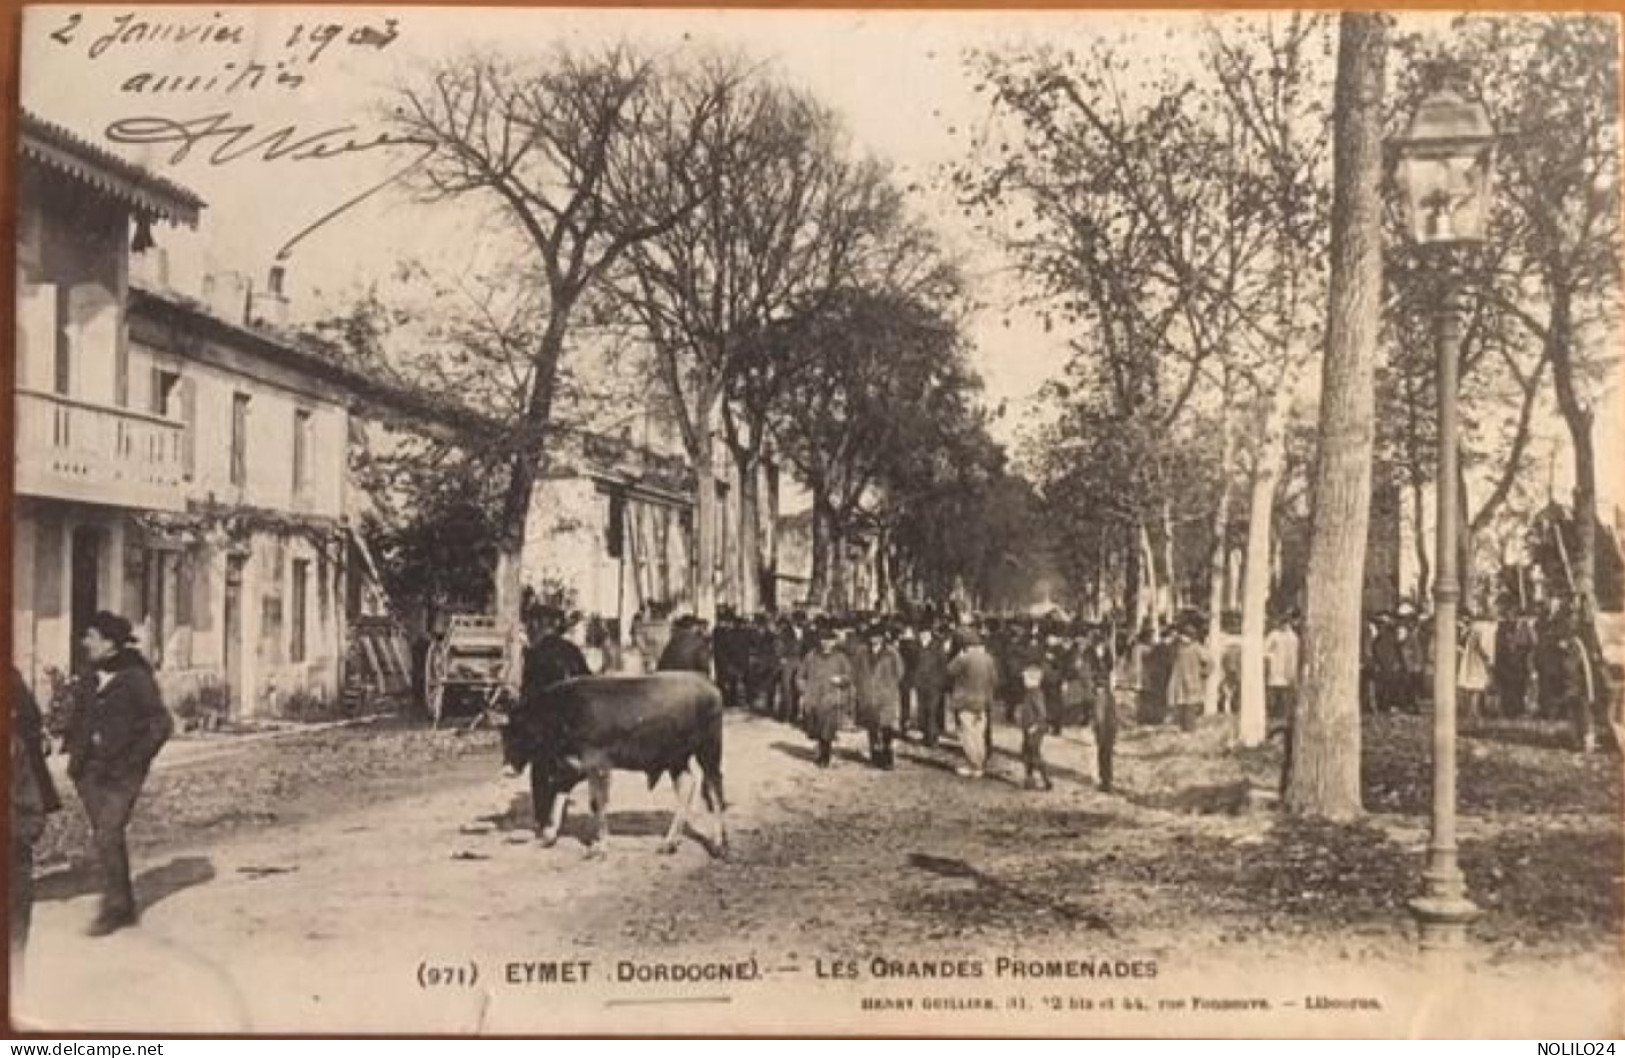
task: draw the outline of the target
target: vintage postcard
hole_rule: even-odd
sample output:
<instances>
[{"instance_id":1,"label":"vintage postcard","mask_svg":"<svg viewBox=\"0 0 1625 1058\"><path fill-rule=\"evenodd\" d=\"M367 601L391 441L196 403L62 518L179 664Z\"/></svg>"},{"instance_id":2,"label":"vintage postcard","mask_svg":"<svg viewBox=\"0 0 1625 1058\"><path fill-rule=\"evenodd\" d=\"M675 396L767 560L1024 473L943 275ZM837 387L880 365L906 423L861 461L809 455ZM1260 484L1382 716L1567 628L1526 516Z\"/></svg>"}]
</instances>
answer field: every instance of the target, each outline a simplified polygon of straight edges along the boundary
<instances>
[{"instance_id":1,"label":"vintage postcard","mask_svg":"<svg viewBox=\"0 0 1625 1058\"><path fill-rule=\"evenodd\" d=\"M1588 14L799 10L34 5L24 11L16 137L10 1026L25 1033L1613 1037L1622 1025L1621 661L1625 621L1618 19Z\"/></svg>"}]
</instances>

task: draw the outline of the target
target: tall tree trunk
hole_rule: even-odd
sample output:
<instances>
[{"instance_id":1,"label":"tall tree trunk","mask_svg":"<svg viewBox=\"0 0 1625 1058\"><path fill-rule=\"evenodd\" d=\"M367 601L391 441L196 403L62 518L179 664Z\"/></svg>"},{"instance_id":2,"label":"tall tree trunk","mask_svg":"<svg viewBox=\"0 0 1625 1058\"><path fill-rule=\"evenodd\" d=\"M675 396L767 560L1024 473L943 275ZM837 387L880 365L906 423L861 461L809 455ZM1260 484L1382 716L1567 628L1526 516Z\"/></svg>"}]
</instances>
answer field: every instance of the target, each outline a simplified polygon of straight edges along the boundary
<instances>
[{"instance_id":1,"label":"tall tree trunk","mask_svg":"<svg viewBox=\"0 0 1625 1058\"><path fill-rule=\"evenodd\" d=\"M1274 548L1273 517L1275 498L1284 463L1286 418L1290 408L1289 387L1283 382L1265 410L1258 440L1258 460L1251 484L1246 552L1243 570L1241 679L1238 712L1238 741L1245 746L1259 745L1267 735L1264 646L1271 588Z\"/></svg>"},{"instance_id":2,"label":"tall tree trunk","mask_svg":"<svg viewBox=\"0 0 1625 1058\"><path fill-rule=\"evenodd\" d=\"M707 394L708 386L701 385L697 390L700 395L695 412L692 460L696 477L695 540L695 561L694 610L697 617L715 623L717 603L716 584L718 514L712 413L714 402Z\"/></svg>"},{"instance_id":3,"label":"tall tree trunk","mask_svg":"<svg viewBox=\"0 0 1625 1058\"><path fill-rule=\"evenodd\" d=\"M1420 398L1414 372L1407 371L1405 375L1406 403L1407 481L1410 487L1412 514L1412 545L1417 565L1417 576L1415 586L1415 599L1419 601L1427 597L1431 583L1430 545L1424 521L1424 513L1426 509L1425 480L1419 433Z\"/></svg>"},{"instance_id":4,"label":"tall tree trunk","mask_svg":"<svg viewBox=\"0 0 1625 1058\"><path fill-rule=\"evenodd\" d=\"M1141 545L1142 528L1137 521L1128 529L1128 537L1123 546L1123 570L1124 614L1132 623L1132 633L1136 634L1144 621L1144 594L1142 590Z\"/></svg>"},{"instance_id":5,"label":"tall tree trunk","mask_svg":"<svg viewBox=\"0 0 1625 1058\"><path fill-rule=\"evenodd\" d=\"M780 514L779 473L777 462L770 456L764 462L766 493L764 536L766 541L763 550L764 558L762 566L762 601L767 608L774 610L779 609L778 586L779 542L778 527Z\"/></svg>"},{"instance_id":6,"label":"tall tree trunk","mask_svg":"<svg viewBox=\"0 0 1625 1058\"><path fill-rule=\"evenodd\" d=\"M534 363L535 375L519 428L520 442L512 459L509 479L500 516L496 566L494 573L494 605L499 621L511 621L518 625L523 587L523 552L534 489L545 454L545 445L556 385L557 369L563 346L570 308L569 304L556 304L542 336Z\"/></svg>"},{"instance_id":7,"label":"tall tree trunk","mask_svg":"<svg viewBox=\"0 0 1625 1058\"><path fill-rule=\"evenodd\" d=\"M741 614L754 614L760 607L760 567L761 563L760 528L760 483L758 475L758 462L754 454L744 448L735 448L733 452L739 491L738 495L737 524L734 545L738 604Z\"/></svg>"},{"instance_id":8,"label":"tall tree trunk","mask_svg":"<svg viewBox=\"0 0 1625 1058\"><path fill-rule=\"evenodd\" d=\"M1138 538L1136 543L1140 551L1139 566L1143 581L1141 589L1142 606L1155 623L1160 619L1160 612L1158 606L1160 599L1155 551L1152 544L1149 527L1142 522L1137 525Z\"/></svg>"},{"instance_id":9,"label":"tall tree trunk","mask_svg":"<svg viewBox=\"0 0 1625 1058\"><path fill-rule=\"evenodd\" d=\"M827 608L832 557L831 524L826 507L816 496L812 507L811 544L811 565L806 603L815 608Z\"/></svg>"},{"instance_id":10,"label":"tall tree trunk","mask_svg":"<svg viewBox=\"0 0 1625 1058\"><path fill-rule=\"evenodd\" d=\"M1577 544L1570 558L1575 596L1584 598L1591 608L1595 606L1595 571L1597 508L1596 462L1592 436L1593 412L1576 387L1572 296L1565 276L1548 277L1551 300L1547 341L1553 368L1554 388L1558 406L1570 434L1574 460L1573 520Z\"/></svg>"},{"instance_id":11,"label":"tall tree trunk","mask_svg":"<svg viewBox=\"0 0 1625 1058\"><path fill-rule=\"evenodd\" d=\"M1165 579L1164 585L1166 597L1164 609L1170 618L1182 608L1182 597L1176 559L1176 543L1171 501L1165 497L1161 506L1163 564Z\"/></svg>"},{"instance_id":12,"label":"tall tree trunk","mask_svg":"<svg viewBox=\"0 0 1625 1058\"><path fill-rule=\"evenodd\" d=\"M1413 469L1410 475L1413 514L1412 521L1412 541L1417 563L1417 573L1414 598L1419 602L1427 597L1431 586L1431 555L1426 524L1424 520L1426 505L1425 484L1420 475Z\"/></svg>"},{"instance_id":13,"label":"tall tree trunk","mask_svg":"<svg viewBox=\"0 0 1625 1058\"><path fill-rule=\"evenodd\" d=\"M830 560L830 578L827 607L834 610L843 611L851 608L851 562L847 535L839 521L832 517L829 522Z\"/></svg>"},{"instance_id":14,"label":"tall tree trunk","mask_svg":"<svg viewBox=\"0 0 1625 1058\"><path fill-rule=\"evenodd\" d=\"M1228 409L1232 392L1231 372L1227 369L1224 374L1220 414L1221 425L1219 473L1220 488L1211 525L1211 550L1209 558L1209 583L1208 602L1209 624L1207 645L1211 661L1209 676L1204 692L1204 713L1216 714L1223 677L1223 620L1226 558L1228 553L1228 531L1232 490L1232 463L1234 459L1234 429Z\"/></svg>"},{"instance_id":15,"label":"tall tree trunk","mask_svg":"<svg viewBox=\"0 0 1625 1058\"><path fill-rule=\"evenodd\" d=\"M1475 566L1475 534L1468 513L1470 509L1465 467L1458 460L1457 487L1457 574L1462 612L1477 614Z\"/></svg>"},{"instance_id":16,"label":"tall tree trunk","mask_svg":"<svg viewBox=\"0 0 1625 1058\"><path fill-rule=\"evenodd\" d=\"M1294 814L1332 819L1352 819L1362 813L1360 777L1361 736L1358 694L1364 554L1368 532L1371 468L1374 445L1374 380L1382 287L1381 201L1383 88L1388 16L1373 12L1341 13L1334 111L1334 196L1332 213L1330 299L1314 478L1314 504L1307 583L1301 698L1292 729L1293 765L1286 790L1285 807Z\"/></svg>"},{"instance_id":17,"label":"tall tree trunk","mask_svg":"<svg viewBox=\"0 0 1625 1058\"><path fill-rule=\"evenodd\" d=\"M874 589L874 608L878 611L885 612L895 609L892 599L893 585L889 563L890 557L890 547L887 533L881 529L875 546L873 562L875 582Z\"/></svg>"}]
</instances>

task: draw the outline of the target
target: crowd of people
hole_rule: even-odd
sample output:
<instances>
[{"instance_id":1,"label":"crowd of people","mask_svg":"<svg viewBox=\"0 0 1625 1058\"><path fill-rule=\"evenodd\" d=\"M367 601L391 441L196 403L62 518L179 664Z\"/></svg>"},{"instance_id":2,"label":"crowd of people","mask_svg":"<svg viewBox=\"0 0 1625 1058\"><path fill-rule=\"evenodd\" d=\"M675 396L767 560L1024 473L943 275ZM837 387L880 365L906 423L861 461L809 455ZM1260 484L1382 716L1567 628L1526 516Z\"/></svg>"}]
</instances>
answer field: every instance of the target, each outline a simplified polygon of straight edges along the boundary
<instances>
[{"instance_id":1,"label":"crowd of people","mask_svg":"<svg viewBox=\"0 0 1625 1058\"><path fill-rule=\"evenodd\" d=\"M639 614L623 644L614 623L534 606L532 641L550 644L527 657L526 680L533 687L570 675L683 669L701 672L716 681L728 706L755 711L801 728L815 745L815 765L830 768L841 730L860 730L867 739L867 761L877 769L895 768L897 740L914 740L930 748L951 737L965 758L958 771L970 778L986 775L993 724L1001 719L1021 730L1026 786L1040 790L1052 787L1043 742L1069 725L1088 730L1095 744L1098 785L1112 789L1114 750L1119 724L1196 726L1208 702L1210 677L1216 677L1217 712L1238 711L1241 679L1239 638L1227 635L1214 672L1206 616L1193 612L1131 630L1113 621L1085 622L1058 618L976 616L926 609L905 614L735 614L723 608L714 627L691 614L668 620ZM1537 716L1569 722L1576 748L1591 750L1608 734L1606 674L1579 616L1557 605L1541 616L1509 614L1498 621L1462 619L1457 647L1458 692L1464 719ZM1433 645L1431 619L1403 606L1368 618L1362 645L1361 707L1368 712L1420 711L1431 704ZM1293 609L1274 616L1263 649L1268 731L1288 744L1299 689L1301 616Z\"/></svg>"},{"instance_id":2,"label":"crowd of people","mask_svg":"<svg viewBox=\"0 0 1625 1058\"><path fill-rule=\"evenodd\" d=\"M1014 725L1021 733L1025 786L1036 791L1054 787L1043 749L1045 739L1072 725L1092 732L1099 788L1112 791L1114 750L1119 723L1174 724L1190 731L1202 712L1211 665L1202 619L1194 615L1130 636L1109 622L1091 623L1050 618L973 617L951 612L756 615L748 618L723 610L714 626L690 614L668 621L642 615L632 623L623 646L613 625L543 606L531 607L521 694L534 693L555 681L577 675L675 670L697 670L715 681L729 707L751 710L802 729L813 744L815 766L831 768L841 731L862 732L870 766L888 771L897 765L896 743L902 739L933 748L951 738L964 758L956 770L968 779L987 776L994 723Z\"/></svg>"},{"instance_id":3,"label":"crowd of people","mask_svg":"<svg viewBox=\"0 0 1625 1058\"><path fill-rule=\"evenodd\" d=\"M1484 720L1541 718L1568 724L1573 748L1590 753L1613 737L1609 714L1613 699L1607 664L1591 621L1578 607L1554 598L1538 611L1507 609L1496 618L1462 613L1456 635L1456 684L1460 714L1468 724ZM1431 615L1403 605L1396 610L1373 615L1366 624L1363 651L1362 705L1368 712L1419 712L1431 706L1434 683L1434 623Z\"/></svg>"}]
</instances>

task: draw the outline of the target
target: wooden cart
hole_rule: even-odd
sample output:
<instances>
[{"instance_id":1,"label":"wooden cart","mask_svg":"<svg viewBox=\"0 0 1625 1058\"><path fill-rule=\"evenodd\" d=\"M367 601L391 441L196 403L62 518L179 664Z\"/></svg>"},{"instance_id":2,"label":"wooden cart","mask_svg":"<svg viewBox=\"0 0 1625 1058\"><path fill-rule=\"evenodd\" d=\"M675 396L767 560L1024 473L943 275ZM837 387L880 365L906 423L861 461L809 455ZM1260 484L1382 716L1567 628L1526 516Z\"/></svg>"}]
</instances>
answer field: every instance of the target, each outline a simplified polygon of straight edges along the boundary
<instances>
[{"instance_id":1,"label":"wooden cart","mask_svg":"<svg viewBox=\"0 0 1625 1058\"><path fill-rule=\"evenodd\" d=\"M478 720L501 696L519 659L510 629L494 615L452 615L443 634L434 638L425 656L424 686L426 704L436 727L446 715L469 715Z\"/></svg>"}]
</instances>

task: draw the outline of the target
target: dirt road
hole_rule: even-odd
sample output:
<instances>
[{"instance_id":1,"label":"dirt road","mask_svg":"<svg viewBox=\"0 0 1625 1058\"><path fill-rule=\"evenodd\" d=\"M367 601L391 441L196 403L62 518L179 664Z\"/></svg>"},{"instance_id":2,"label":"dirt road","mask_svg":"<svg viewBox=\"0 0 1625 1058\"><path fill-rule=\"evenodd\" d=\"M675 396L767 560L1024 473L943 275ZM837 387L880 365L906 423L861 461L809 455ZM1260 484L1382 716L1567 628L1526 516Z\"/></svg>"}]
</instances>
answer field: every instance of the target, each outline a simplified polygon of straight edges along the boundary
<instances>
[{"instance_id":1,"label":"dirt road","mask_svg":"<svg viewBox=\"0 0 1625 1058\"><path fill-rule=\"evenodd\" d=\"M1274 839L1268 814L1180 813L1134 791L1184 764L1160 737L1125 738L1120 767L1126 797L1094 790L1090 747L1076 734L1049 743L1058 790L1022 791L1012 732L1002 728L995 777L975 784L954 775L952 752L905 745L894 773L864 767L851 739L830 772L812 768L808 742L783 724L730 715L726 753L733 857L717 862L693 839L671 857L655 853L672 798L630 774L615 777L609 858L587 859L583 787L560 845L546 851L533 842L526 783L498 778L496 753L450 760L415 784L395 783L387 797L336 798L273 828L136 859L143 924L102 941L82 937L94 898L60 888L40 905L18 1017L59 1030L476 1033L781 1031L1382 1035L1432 1032L1599 1035L1620 1024L1617 954L1518 943L1480 952L1470 974L1418 973L1403 895L1363 896L1349 922L1264 889L1261 905L1246 870ZM1321 883L1390 895L1392 879L1328 877ZM1420 844L1393 851L1400 870L1420 868Z\"/></svg>"}]
</instances>

